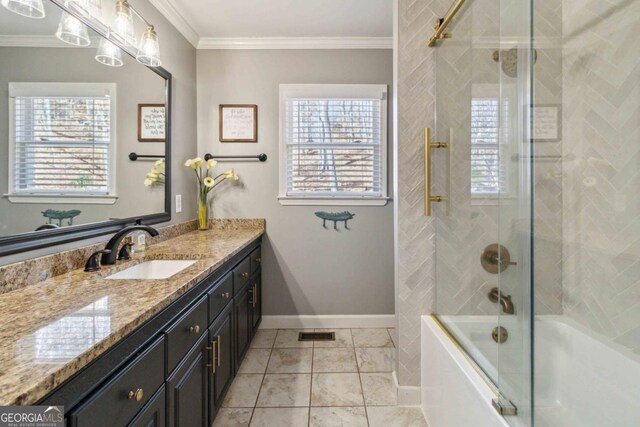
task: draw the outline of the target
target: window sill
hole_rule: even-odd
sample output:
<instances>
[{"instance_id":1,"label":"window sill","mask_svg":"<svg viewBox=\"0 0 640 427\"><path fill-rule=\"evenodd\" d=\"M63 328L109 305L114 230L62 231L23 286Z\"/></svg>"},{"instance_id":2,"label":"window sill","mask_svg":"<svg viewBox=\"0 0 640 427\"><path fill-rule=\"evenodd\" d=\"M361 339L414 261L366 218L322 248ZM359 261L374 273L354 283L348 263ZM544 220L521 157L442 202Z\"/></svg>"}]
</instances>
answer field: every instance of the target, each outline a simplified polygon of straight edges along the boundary
<instances>
[{"instance_id":1,"label":"window sill","mask_svg":"<svg viewBox=\"0 0 640 427\"><path fill-rule=\"evenodd\" d=\"M390 199L388 197L370 198L349 198L327 197L306 197L284 196L280 196L278 199L281 205L286 206L385 206Z\"/></svg>"},{"instance_id":2,"label":"window sill","mask_svg":"<svg viewBox=\"0 0 640 427\"><path fill-rule=\"evenodd\" d=\"M22 204L83 204L106 205L112 205L116 203L118 197L114 195L53 195L31 194L6 194L4 195L11 203Z\"/></svg>"}]
</instances>

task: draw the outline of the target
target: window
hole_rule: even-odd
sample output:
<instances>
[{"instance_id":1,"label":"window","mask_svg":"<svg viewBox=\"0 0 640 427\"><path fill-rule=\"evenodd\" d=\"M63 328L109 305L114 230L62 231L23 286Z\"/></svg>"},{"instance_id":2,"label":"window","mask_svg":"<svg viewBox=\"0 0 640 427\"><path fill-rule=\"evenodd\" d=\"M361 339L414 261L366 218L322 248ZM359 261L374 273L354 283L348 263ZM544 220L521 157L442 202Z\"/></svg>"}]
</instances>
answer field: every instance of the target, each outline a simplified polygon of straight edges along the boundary
<instances>
[{"instance_id":1,"label":"window","mask_svg":"<svg viewBox=\"0 0 640 427\"><path fill-rule=\"evenodd\" d=\"M72 198L74 203L114 203L113 155L115 144L115 84L55 83L10 83L10 88L9 199L14 202L60 203Z\"/></svg>"},{"instance_id":2,"label":"window","mask_svg":"<svg viewBox=\"0 0 640 427\"><path fill-rule=\"evenodd\" d=\"M281 85L280 127L280 200L282 204L351 205L355 204L386 205L387 197L386 156L387 152L387 87L383 85Z\"/></svg>"},{"instance_id":3,"label":"window","mask_svg":"<svg viewBox=\"0 0 640 427\"><path fill-rule=\"evenodd\" d=\"M501 141L508 141L508 128L500 124L501 113L499 96L489 96L485 93L480 96L474 96L471 101L471 194L480 197L490 197L508 193L509 189L509 176L507 157L508 145L501 146ZM508 110L509 104L507 98L503 102L503 117L508 117Z\"/></svg>"}]
</instances>

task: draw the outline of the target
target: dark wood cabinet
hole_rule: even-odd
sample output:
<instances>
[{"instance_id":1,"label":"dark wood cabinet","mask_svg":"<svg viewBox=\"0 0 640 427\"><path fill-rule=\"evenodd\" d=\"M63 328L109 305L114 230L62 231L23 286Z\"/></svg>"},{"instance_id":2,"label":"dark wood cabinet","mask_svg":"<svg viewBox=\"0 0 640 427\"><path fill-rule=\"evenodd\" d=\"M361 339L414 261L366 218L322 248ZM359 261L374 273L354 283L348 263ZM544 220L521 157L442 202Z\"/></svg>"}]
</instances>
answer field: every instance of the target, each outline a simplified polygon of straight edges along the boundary
<instances>
[{"instance_id":1,"label":"dark wood cabinet","mask_svg":"<svg viewBox=\"0 0 640 427\"><path fill-rule=\"evenodd\" d=\"M236 371L245 355L248 349L251 336L251 286L247 285L241 289L234 299L234 307L236 346L235 359L236 357Z\"/></svg>"},{"instance_id":2,"label":"dark wood cabinet","mask_svg":"<svg viewBox=\"0 0 640 427\"><path fill-rule=\"evenodd\" d=\"M261 297L262 293L260 269L257 274L253 276L252 281L252 288L250 306L251 317L252 337L258 329L262 316L262 299Z\"/></svg>"},{"instance_id":3,"label":"dark wood cabinet","mask_svg":"<svg viewBox=\"0 0 640 427\"><path fill-rule=\"evenodd\" d=\"M156 393L142 410L129 425L128 427L166 427L166 399L165 386L163 385Z\"/></svg>"},{"instance_id":4,"label":"dark wood cabinet","mask_svg":"<svg viewBox=\"0 0 640 427\"><path fill-rule=\"evenodd\" d=\"M212 350L207 333L204 333L193 348L187 355L167 381L168 395L168 423L170 427L207 427L206 421L208 416L208 370L212 363Z\"/></svg>"},{"instance_id":5,"label":"dark wood cabinet","mask_svg":"<svg viewBox=\"0 0 640 427\"><path fill-rule=\"evenodd\" d=\"M223 398L233 379L234 375L234 362L233 358L234 352L233 344L235 339L233 335L233 305L229 304L209 329L209 341L212 347L215 347L215 359L214 366L210 370L209 391L209 410L210 424L212 423L215 416L222 403Z\"/></svg>"}]
</instances>

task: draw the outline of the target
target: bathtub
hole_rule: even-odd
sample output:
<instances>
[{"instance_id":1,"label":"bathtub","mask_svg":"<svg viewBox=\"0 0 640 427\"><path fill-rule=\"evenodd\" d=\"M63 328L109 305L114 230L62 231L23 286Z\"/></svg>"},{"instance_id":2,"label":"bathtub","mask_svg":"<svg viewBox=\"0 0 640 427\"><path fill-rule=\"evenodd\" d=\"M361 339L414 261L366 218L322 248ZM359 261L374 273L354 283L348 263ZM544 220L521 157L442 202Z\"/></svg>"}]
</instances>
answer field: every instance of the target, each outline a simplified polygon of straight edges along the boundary
<instances>
[{"instance_id":1,"label":"bathtub","mask_svg":"<svg viewBox=\"0 0 640 427\"><path fill-rule=\"evenodd\" d=\"M519 332L515 317L501 317L500 322L510 333L509 339L498 347L490 337L490 331L499 323L496 316L459 316L442 318L461 346L469 351L466 355L432 317L424 316L422 320L422 408L430 427L484 427L529 426L531 417L529 407L530 384L528 339ZM535 321L534 413L535 427L640 427L640 357L609 343L564 316L539 316ZM500 387L504 394L516 402L519 416L502 418L490 404L497 391L487 378L496 379L500 367ZM471 354L483 372L479 372L469 360Z\"/></svg>"}]
</instances>

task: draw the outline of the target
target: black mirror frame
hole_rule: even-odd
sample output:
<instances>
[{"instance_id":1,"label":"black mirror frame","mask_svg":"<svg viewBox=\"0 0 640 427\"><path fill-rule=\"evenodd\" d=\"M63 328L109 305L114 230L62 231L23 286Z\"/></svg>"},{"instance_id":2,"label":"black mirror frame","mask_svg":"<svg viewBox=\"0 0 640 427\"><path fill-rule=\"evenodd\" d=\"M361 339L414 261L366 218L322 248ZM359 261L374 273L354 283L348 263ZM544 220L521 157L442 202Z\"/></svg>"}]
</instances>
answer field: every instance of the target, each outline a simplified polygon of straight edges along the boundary
<instances>
[{"instance_id":1,"label":"black mirror frame","mask_svg":"<svg viewBox=\"0 0 640 427\"><path fill-rule=\"evenodd\" d=\"M166 166L165 175L165 191L164 212L136 217L109 220L49 230L21 233L0 238L0 257L4 256L97 237L113 233L139 220L144 224L150 225L171 221L171 141L172 91L172 76L167 70L161 67L147 67L165 80L165 162ZM100 24L89 20L75 10L67 7L59 0L49 0L54 4L74 16L101 36L107 38L107 28ZM112 37L110 41L118 46L122 51L135 59L135 54Z\"/></svg>"}]
</instances>

